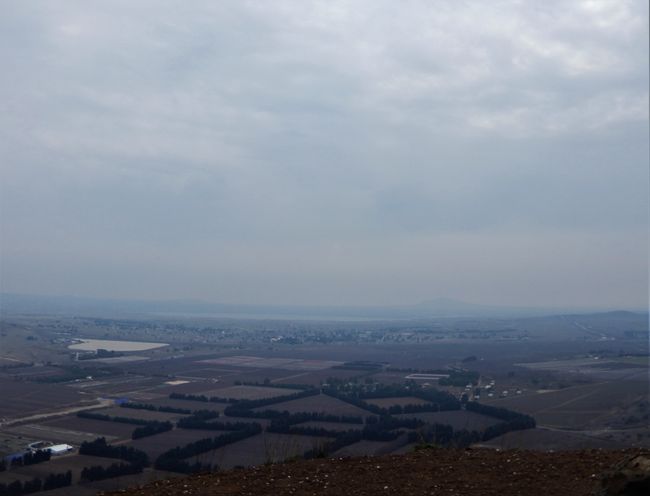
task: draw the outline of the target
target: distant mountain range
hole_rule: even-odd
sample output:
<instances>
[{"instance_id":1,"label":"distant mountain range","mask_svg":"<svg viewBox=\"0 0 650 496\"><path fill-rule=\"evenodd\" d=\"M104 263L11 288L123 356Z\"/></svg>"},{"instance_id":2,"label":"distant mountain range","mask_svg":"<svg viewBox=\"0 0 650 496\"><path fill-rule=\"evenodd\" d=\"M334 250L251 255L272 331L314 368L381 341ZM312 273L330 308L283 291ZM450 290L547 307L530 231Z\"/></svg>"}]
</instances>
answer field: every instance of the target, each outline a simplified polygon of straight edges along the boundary
<instances>
[{"instance_id":1,"label":"distant mountain range","mask_svg":"<svg viewBox=\"0 0 650 496\"><path fill-rule=\"evenodd\" d=\"M520 317L575 313L593 313L594 310L570 308L530 308L480 305L447 298L438 298L404 306L310 306L288 305L252 305L211 303L193 300L119 300L72 296L33 295L9 293L0 293L0 313L5 314L51 314L89 316L162 315L179 315L245 318L309 319L335 320L358 319L380 320L467 317Z\"/></svg>"}]
</instances>

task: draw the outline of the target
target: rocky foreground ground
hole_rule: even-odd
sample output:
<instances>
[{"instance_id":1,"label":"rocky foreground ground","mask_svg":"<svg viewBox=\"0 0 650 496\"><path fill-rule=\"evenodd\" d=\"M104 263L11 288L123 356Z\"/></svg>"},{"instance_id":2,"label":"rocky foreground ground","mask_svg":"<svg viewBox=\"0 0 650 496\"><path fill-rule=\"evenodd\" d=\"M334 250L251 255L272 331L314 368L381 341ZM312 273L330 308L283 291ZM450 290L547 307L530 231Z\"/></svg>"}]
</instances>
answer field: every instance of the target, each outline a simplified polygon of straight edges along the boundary
<instances>
[{"instance_id":1,"label":"rocky foreground ground","mask_svg":"<svg viewBox=\"0 0 650 496\"><path fill-rule=\"evenodd\" d=\"M253 496L326 495L330 496L425 495L479 495L483 496L540 495L592 495L601 493L603 475L611 472L615 466L640 454L650 457L650 452L636 450L614 451L598 450L563 452L499 451L484 449L461 450L427 449L404 455L339 459L320 459L290 462L252 468L198 475L186 478L158 481L143 487L114 493L138 496L181 496L186 495L215 496L230 495Z\"/></svg>"}]
</instances>

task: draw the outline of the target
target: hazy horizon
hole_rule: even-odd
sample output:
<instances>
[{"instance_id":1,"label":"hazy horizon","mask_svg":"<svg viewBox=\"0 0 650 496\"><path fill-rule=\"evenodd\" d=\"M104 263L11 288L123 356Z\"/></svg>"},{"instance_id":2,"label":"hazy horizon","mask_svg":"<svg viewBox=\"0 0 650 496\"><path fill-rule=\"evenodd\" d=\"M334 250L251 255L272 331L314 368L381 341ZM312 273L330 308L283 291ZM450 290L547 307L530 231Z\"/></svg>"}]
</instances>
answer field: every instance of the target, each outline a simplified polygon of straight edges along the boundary
<instances>
[{"instance_id":1,"label":"hazy horizon","mask_svg":"<svg viewBox=\"0 0 650 496\"><path fill-rule=\"evenodd\" d=\"M414 319L457 316L478 317L523 317L616 312L620 311L648 313L648 306L620 306L611 307L603 306L594 307L584 306L532 306L490 305L479 302L440 297L402 304L366 305L342 304L343 305L278 303L272 304L257 304L190 299L138 299L100 298L84 295L0 293L0 311L7 314L43 314L53 313L66 314L77 312L129 314L152 314L220 316L226 318L263 318L276 319L281 318L298 319L305 318L314 319L343 318L379 320L394 319Z\"/></svg>"},{"instance_id":2,"label":"hazy horizon","mask_svg":"<svg viewBox=\"0 0 650 496\"><path fill-rule=\"evenodd\" d=\"M134 300L198 300L223 304L354 306L407 305L442 297L485 305L520 307L648 308L648 230L650 183L648 137L648 1L453 2L327 1L197 1L187 5L163 1L92 3L75 0L54 3L0 1L0 56L3 63L0 145L0 292Z\"/></svg>"}]
</instances>

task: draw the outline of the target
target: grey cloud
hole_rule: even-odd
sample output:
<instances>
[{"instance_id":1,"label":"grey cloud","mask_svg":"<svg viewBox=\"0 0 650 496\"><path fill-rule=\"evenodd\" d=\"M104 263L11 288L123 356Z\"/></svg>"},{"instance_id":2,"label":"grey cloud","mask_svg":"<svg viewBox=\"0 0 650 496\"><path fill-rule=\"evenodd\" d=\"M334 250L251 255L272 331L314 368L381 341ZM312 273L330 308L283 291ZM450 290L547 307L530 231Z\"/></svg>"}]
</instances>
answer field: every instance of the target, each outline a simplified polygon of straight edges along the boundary
<instances>
[{"instance_id":1,"label":"grey cloud","mask_svg":"<svg viewBox=\"0 0 650 496\"><path fill-rule=\"evenodd\" d=\"M4 291L79 293L101 296L196 297L255 303L297 301L307 303L395 301L447 295L479 300L495 297L488 287L501 267L502 303L552 303L561 298L604 306L613 301L638 305L647 300L647 292L633 275L646 273L648 202L648 4L642 1L496 2L288 1L210 2L1 2L0 55L4 69L0 84L0 152L2 156L2 278ZM516 252L505 248L507 239L534 240L537 246L552 246L564 293L554 295L545 259L507 268ZM615 278L615 269L604 271L604 263L629 276L630 284L611 284L611 292L565 283L565 279ZM569 271L576 250L589 251L598 235L607 240L606 249ZM464 243L499 246L482 257L464 247ZM432 284L438 266L457 268L456 278L446 273ZM435 261L418 248L437 246ZM123 275L129 287L117 285L115 273ZM623 246L639 248L630 256ZM378 281L393 283L378 290Z\"/></svg>"}]
</instances>

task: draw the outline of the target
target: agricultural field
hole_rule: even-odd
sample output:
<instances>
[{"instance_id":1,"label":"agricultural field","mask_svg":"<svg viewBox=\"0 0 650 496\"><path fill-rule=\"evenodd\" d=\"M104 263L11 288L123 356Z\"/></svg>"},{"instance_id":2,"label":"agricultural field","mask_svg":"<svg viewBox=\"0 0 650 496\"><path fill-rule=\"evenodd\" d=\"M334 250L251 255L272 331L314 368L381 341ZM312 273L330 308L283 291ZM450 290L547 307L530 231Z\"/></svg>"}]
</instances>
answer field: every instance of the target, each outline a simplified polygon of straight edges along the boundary
<instances>
[{"instance_id":1,"label":"agricultural field","mask_svg":"<svg viewBox=\"0 0 650 496\"><path fill-rule=\"evenodd\" d=\"M529 430L508 433L493 439L489 441L480 443L480 446L503 449L541 449L545 451L552 450L571 450L594 449L619 449L630 445L614 440L610 440L603 437L589 435L584 433L537 428Z\"/></svg>"},{"instance_id":2,"label":"agricultural field","mask_svg":"<svg viewBox=\"0 0 650 496\"><path fill-rule=\"evenodd\" d=\"M193 410L202 410L207 409L221 412L230 404L219 402L207 402L178 399L174 399L167 397L162 397L149 400L146 401L147 404L151 404L155 406L165 406Z\"/></svg>"},{"instance_id":3,"label":"agricultural field","mask_svg":"<svg viewBox=\"0 0 650 496\"><path fill-rule=\"evenodd\" d=\"M343 457L366 456L380 455L389 453L396 449L401 445L405 444L404 440L396 442L394 441L387 442L363 440L347 446L333 453L333 457Z\"/></svg>"},{"instance_id":4,"label":"agricultural field","mask_svg":"<svg viewBox=\"0 0 650 496\"><path fill-rule=\"evenodd\" d=\"M16 480L23 482L33 479L33 476L22 474L12 470L8 471L0 472L0 484L9 484Z\"/></svg>"},{"instance_id":5,"label":"agricultural field","mask_svg":"<svg viewBox=\"0 0 650 496\"><path fill-rule=\"evenodd\" d=\"M370 376L376 381L383 384L400 384L404 382L409 374L405 372L394 372L383 371L375 373ZM422 381L431 383L435 386L436 382L434 381Z\"/></svg>"},{"instance_id":6,"label":"agricultural field","mask_svg":"<svg viewBox=\"0 0 650 496\"><path fill-rule=\"evenodd\" d=\"M270 419L262 418L255 418L255 419L243 417L228 416L224 416L217 419L217 421L230 422L238 422L249 423L253 422L259 424L265 429L270 423Z\"/></svg>"},{"instance_id":7,"label":"agricultural field","mask_svg":"<svg viewBox=\"0 0 650 496\"><path fill-rule=\"evenodd\" d=\"M78 445L85 441L91 441L97 437L92 433L81 431L75 428L71 429L60 427L55 427L43 424L34 424L26 424L16 425L6 429L5 432L19 436L21 436L25 439L24 444L36 441L48 441L56 444L63 443Z\"/></svg>"},{"instance_id":8,"label":"agricultural field","mask_svg":"<svg viewBox=\"0 0 650 496\"><path fill-rule=\"evenodd\" d=\"M556 360L540 362L534 362L517 364L518 366L535 371L548 371L562 373L578 374L595 379L606 380L619 380L623 379L630 380L642 378L642 375L647 373L650 364L647 356L606 356L592 355L592 356L562 360Z\"/></svg>"},{"instance_id":9,"label":"agricultural field","mask_svg":"<svg viewBox=\"0 0 650 496\"><path fill-rule=\"evenodd\" d=\"M267 409L271 409L281 411L288 411L289 413L308 412L317 412L335 415L356 416L367 416L372 414L367 411L338 399L322 394L288 401L271 405L267 407L260 407L253 410L256 411L262 411Z\"/></svg>"},{"instance_id":10,"label":"agricultural field","mask_svg":"<svg viewBox=\"0 0 650 496\"><path fill-rule=\"evenodd\" d=\"M300 359L296 358L261 357L259 356L231 356L227 357L204 360L200 363L215 365L254 368L291 370L302 371L313 371L327 369L335 366L342 365L343 362L328 360Z\"/></svg>"},{"instance_id":11,"label":"agricultural field","mask_svg":"<svg viewBox=\"0 0 650 496\"><path fill-rule=\"evenodd\" d=\"M191 380L185 383L176 385L166 384L162 384L155 388L150 389L145 393L153 394L159 397L166 397L172 393L195 394L204 394L205 391L213 389L217 386L213 381L199 381ZM180 380L180 376L174 376L175 379ZM225 388L229 384L220 384Z\"/></svg>"},{"instance_id":12,"label":"agricultural field","mask_svg":"<svg viewBox=\"0 0 650 496\"><path fill-rule=\"evenodd\" d=\"M254 400L271 398L289 395L301 391L296 389L274 388L243 385L238 385L225 388L208 390L201 393L209 397L214 396L234 400Z\"/></svg>"},{"instance_id":13,"label":"agricultural field","mask_svg":"<svg viewBox=\"0 0 650 496\"><path fill-rule=\"evenodd\" d=\"M534 415L538 428L507 433L482 444L495 448L572 449L586 447L618 447L650 444L647 368L647 340L602 341L599 334L589 342L590 333L563 318L510 320L455 319L432 321L337 323L211 320L131 320L75 318L21 318L15 327L5 325L9 345L0 362L0 387L7 400L0 407L0 453L20 452L31 440L71 444L76 450L82 442L105 437L110 443L144 450L151 459L170 449L225 432L181 428L131 441L134 425L76 417L78 408L113 416L173 422L187 415L117 407L116 399L191 410L214 410L222 413L217 421L259 423L263 432L190 459L227 468L260 464L298 456L335 440L331 438L266 432L272 421L268 418L228 417L223 412L231 403L169 399L171 393L214 396L236 400L267 400L301 391L269 386L298 384L318 387L326 383L354 399L358 391L372 392L377 385L404 385L411 373L458 369L478 372L480 380L475 388L465 389L465 385L441 387L433 380L416 381L420 386L448 391L457 401L467 394L470 400L480 395L480 403ZM427 427L399 427L405 433L390 441L374 441L360 424L301 419L291 426L327 429L334 434L357 430L356 441L330 454L336 457L406 452L416 446L409 432L419 432L423 442L431 442ZM255 408L251 415L268 410L369 418L373 413L331 396L320 394ZM120 358L76 360L77 351L68 349L77 336L107 340L170 343L160 349L127 352ZM395 415L393 420L417 418L428 424L445 424L456 430L482 431L503 421L463 409ZM89 495L98 490L115 490L159 477L178 476L147 468L144 473L53 490L49 495ZM36 466L0 473L0 480L29 479L28 470L50 471L49 466L76 472L100 459L69 454ZM368 403L382 408L428 403L404 388L397 397L366 399ZM544 325L557 325L573 336L560 342L546 337ZM72 370L78 375L73 379L46 385L40 381L63 376ZM39 366L20 365L25 357L39 357ZM635 334L641 323L630 328ZM625 336L625 329L612 334ZM554 328L549 336L561 333ZM283 342L278 336L292 337Z\"/></svg>"},{"instance_id":14,"label":"agricultural field","mask_svg":"<svg viewBox=\"0 0 650 496\"><path fill-rule=\"evenodd\" d=\"M398 405L398 406L415 405L427 405L431 403L429 401L414 397L393 397L391 398L384 398L370 399L364 400L368 403L377 406L381 408L387 408Z\"/></svg>"},{"instance_id":15,"label":"agricultural field","mask_svg":"<svg viewBox=\"0 0 650 496\"><path fill-rule=\"evenodd\" d=\"M329 378L342 379L352 379L361 375L361 371L339 368L332 368L322 370L305 372L293 373L280 378L272 379L271 382L281 384L287 384L297 383L314 386L319 386L327 382Z\"/></svg>"},{"instance_id":16,"label":"agricultural field","mask_svg":"<svg viewBox=\"0 0 650 496\"><path fill-rule=\"evenodd\" d=\"M137 487L143 485L162 479L169 479L182 476L176 473L156 470L147 468L140 474L127 475L100 481L86 482L72 486L47 491L47 496L94 496L100 492L114 492L131 487Z\"/></svg>"},{"instance_id":17,"label":"agricultural field","mask_svg":"<svg viewBox=\"0 0 650 496\"><path fill-rule=\"evenodd\" d=\"M134 447L147 453L152 461L162 453L178 446L183 446L200 439L215 437L227 431L200 430L194 429L175 429L170 431L130 441L125 445Z\"/></svg>"},{"instance_id":18,"label":"agricultural field","mask_svg":"<svg viewBox=\"0 0 650 496\"><path fill-rule=\"evenodd\" d=\"M576 386L554 391L548 391L513 397L491 399L485 403L500 407L508 408L533 415L540 425L547 426L580 429L604 426L621 414L629 406L641 400L647 400L648 390L648 381L617 381L596 383Z\"/></svg>"},{"instance_id":19,"label":"agricultural field","mask_svg":"<svg viewBox=\"0 0 650 496\"><path fill-rule=\"evenodd\" d=\"M0 402L0 420L20 418L67 407L72 407L85 401L92 402L94 398L89 398L72 388L57 384L44 384L11 380L0 378L0 390L5 401Z\"/></svg>"},{"instance_id":20,"label":"agricultural field","mask_svg":"<svg viewBox=\"0 0 650 496\"><path fill-rule=\"evenodd\" d=\"M460 430L464 429L470 431L475 430L480 432L493 425L499 423L499 420L483 415L474 412L461 410L455 411L431 412L426 412L407 414L400 414L396 416L399 418L417 418L431 424L436 423L450 425L455 429Z\"/></svg>"},{"instance_id":21,"label":"agricultural field","mask_svg":"<svg viewBox=\"0 0 650 496\"><path fill-rule=\"evenodd\" d=\"M174 375L185 380L196 381L212 380L217 381L225 378L239 372L239 369L228 368L206 367L205 364L201 366L202 360L197 362L192 362L198 365L194 368L178 370Z\"/></svg>"},{"instance_id":22,"label":"agricultural field","mask_svg":"<svg viewBox=\"0 0 650 496\"><path fill-rule=\"evenodd\" d=\"M297 427L301 427L325 429L331 431L343 432L351 430L360 430L365 426L362 424L358 424L338 422L316 421L308 421L296 425Z\"/></svg>"},{"instance_id":23,"label":"agricultural field","mask_svg":"<svg viewBox=\"0 0 650 496\"><path fill-rule=\"evenodd\" d=\"M307 436L264 432L260 434L197 456L190 459L191 463L197 461L206 464L215 465L222 469L227 469L242 466L260 465L266 463L283 461L298 456L302 456L304 452L322 446L330 438L319 438Z\"/></svg>"},{"instance_id":24,"label":"agricultural field","mask_svg":"<svg viewBox=\"0 0 650 496\"><path fill-rule=\"evenodd\" d=\"M146 351L167 346L167 343L138 342L130 341L104 340L79 338L74 340L75 342L67 347L70 349L77 351L96 351L99 349L110 351L121 352Z\"/></svg>"},{"instance_id":25,"label":"agricultural field","mask_svg":"<svg viewBox=\"0 0 650 496\"><path fill-rule=\"evenodd\" d=\"M9 432L7 429L3 429L0 433L0 457L4 458L6 456L12 455L23 451L29 442L39 441L36 439L29 439L18 433Z\"/></svg>"},{"instance_id":26,"label":"agricultural field","mask_svg":"<svg viewBox=\"0 0 650 496\"><path fill-rule=\"evenodd\" d=\"M173 421L183 416L182 414L146 410L144 409L138 409L119 407L114 407L112 408L95 410L91 410L91 413L96 413L106 415L113 417L124 417L149 421Z\"/></svg>"},{"instance_id":27,"label":"agricultural field","mask_svg":"<svg viewBox=\"0 0 650 496\"><path fill-rule=\"evenodd\" d=\"M66 434L68 432L81 432L89 434L93 439L99 437L106 437L108 441L111 441L131 438L131 434L136 426L129 424L81 418L74 416L68 416L43 422L39 425L56 433L57 429L62 429L60 437L62 441L69 439Z\"/></svg>"},{"instance_id":28,"label":"agricultural field","mask_svg":"<svg viewBox=\"0 0 650 496\"><path fill-rule=\"evenodd\" d=\"M50 462L41 464L39 470L31 470L40 466L29 467L30 470L23 469L0 473L0 483L9 483L15 480L27 481L36 476L43 477L53 471L64 471L71 470L73 475L73 486L46 491L48 496L94 496L101 491L113 491L138 486L161 479L179 478L179 474L151 469L146 469L140 474L129 475L93 482L79 482L79 475L84 466L100 465L105 467L111 465L115 460L96 457L87 457L80 455L78 456L69 456L55 461L65 460L65 463L56 463Z\"/></svg>"},{"instance_id":29,"label":"agricultural field","mask_svg":"<svg viewBox=\"0 0 650 496\"><path fill-rule=\"evenodd\" d=\"M96 379L89 381L80 381L70 385L74 387L81 389L88 394L93 394L103 396L119 397L133 394L142 391L147 391L161 386L162 380L159 378L141 375L139 376L130 375L128 376L112 377Z\"/></svg>"}]
</instances>

